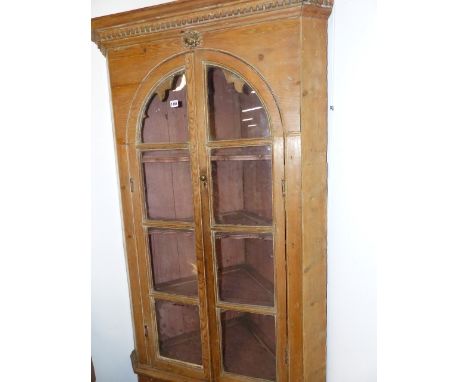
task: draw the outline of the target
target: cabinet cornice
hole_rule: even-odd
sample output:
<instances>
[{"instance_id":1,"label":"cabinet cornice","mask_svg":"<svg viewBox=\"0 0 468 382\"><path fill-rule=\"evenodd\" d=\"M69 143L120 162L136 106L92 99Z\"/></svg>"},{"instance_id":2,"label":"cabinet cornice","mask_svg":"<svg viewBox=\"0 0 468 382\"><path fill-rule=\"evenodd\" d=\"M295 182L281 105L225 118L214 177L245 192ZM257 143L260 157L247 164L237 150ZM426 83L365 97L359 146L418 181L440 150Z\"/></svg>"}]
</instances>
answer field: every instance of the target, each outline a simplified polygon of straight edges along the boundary
<instances>
[{"instance_id":1,"label":"cabinet cornice","mask_svg":"<svg viewBox=\"0 0 468 382\"><path fill-rule=\"evenodd\" d=\"M154 6L92 19L92 41L96 43L100 50L105 54L106 50L110 44L119 46L119 42L125 45L131 40L139 37L156 35L168 31L189 29L197 26L222 22L229 19L244 18L248 16L266 16L277 17L279 13L296 8L299 14L304 13L310 15L328 17L333 6L333 0L251 0L242 2L229 0L220 1L206 0L197 1L195 5L189 0L183 0Z\"/></svg>"}]
</instances>

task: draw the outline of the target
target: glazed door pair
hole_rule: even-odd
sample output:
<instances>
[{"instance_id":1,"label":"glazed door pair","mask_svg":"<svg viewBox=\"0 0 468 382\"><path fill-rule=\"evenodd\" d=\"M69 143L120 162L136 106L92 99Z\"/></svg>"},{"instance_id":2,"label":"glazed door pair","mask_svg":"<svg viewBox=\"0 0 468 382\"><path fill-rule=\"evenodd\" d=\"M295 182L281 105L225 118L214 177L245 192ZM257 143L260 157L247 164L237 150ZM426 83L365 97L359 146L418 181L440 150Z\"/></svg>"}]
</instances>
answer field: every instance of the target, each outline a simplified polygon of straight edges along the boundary
<instances>
[{"instance_id":1,"label":"glazed door pair","mask_svg":"<svg viewBox=\"0 0 468 382\"><path fill-rule=\"evenodd\" d=\"M184 54L166 62L149 75L142 88L150 89L138 106L136 143L130 149L132 179L137 185L133 200L140 263L146 272L140 271L142 303L147 350L149 363L159 369L206 381L287 380L286 325L286 283L283 187L283 136L278 110L267 85L251 67L227 55L202 50Z\"/></svg>"}]
</instances>

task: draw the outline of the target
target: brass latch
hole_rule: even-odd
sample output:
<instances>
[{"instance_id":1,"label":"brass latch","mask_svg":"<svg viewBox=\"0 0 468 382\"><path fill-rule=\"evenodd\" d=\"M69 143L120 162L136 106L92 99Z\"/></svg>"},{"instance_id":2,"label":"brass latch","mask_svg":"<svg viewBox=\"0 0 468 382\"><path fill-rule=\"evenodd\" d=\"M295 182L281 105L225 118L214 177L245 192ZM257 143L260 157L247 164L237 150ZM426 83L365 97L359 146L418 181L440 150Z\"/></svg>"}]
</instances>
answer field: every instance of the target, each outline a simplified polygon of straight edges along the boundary
<instances>
[{"instance_id":1,"label":"brass latch","mask_svg":"<svg viewBox=\"0 0 468 382\"><path fill-rule=\"evenodd\" d=\"M206 188L207 182L207 176L203 174L203 175L200 176L200 180L205 188Z\"/></svg>"}]
</instances>

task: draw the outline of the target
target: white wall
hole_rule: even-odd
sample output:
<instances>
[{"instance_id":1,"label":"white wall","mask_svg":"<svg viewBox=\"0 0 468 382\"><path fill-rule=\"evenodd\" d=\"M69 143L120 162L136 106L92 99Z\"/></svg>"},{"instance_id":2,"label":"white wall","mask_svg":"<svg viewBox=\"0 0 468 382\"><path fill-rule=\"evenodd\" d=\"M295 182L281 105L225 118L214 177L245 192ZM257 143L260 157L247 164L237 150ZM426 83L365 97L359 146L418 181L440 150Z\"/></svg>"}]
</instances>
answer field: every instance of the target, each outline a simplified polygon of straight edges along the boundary
<instances>
[{"instance_id":1,"label":"white wall","mask_svg":"<svg viewBox=\"0 0 468 382\"><path fill-rule=\"evenodd\" d=\"M368 59L373 55L371 43L374 36L374 21L376 14L376 0L337 0L329 24L329 102L335 109L329 112L329 147L328 151L329 173L328 217L328 271L327 382L373 382L377 380L376 371L377 346L376 267L375 249L371 244L372 234L378 229L368 217L372 199L372 188L366 188L370 178L369 165L372 161L369 128L374 128L368 118L369 85L372 80L369 68L373 61Z\"/></svg>"},{"instance_id":2,"label":"white wall","mask_svg":"<svg viewBox=\"0 0 468 382\"><path fill-rule=\"evenodd\" d=\"M92 356L98 380L104 382L125 382L136 381L130 362L129 357L133 344L133 340L129 296L123 247L122 229L120 216L116 170L108 86L105 60L97 49L93 47L92 52L92 198L92 262L91 279L92 283L91 298Z\"/></svg>"},{"instance_id":3,"label":"white wall","mask_svg":"<svg viewBox=\"0 0 468 382\"><path fill-rule=\"evenodd\" d=\"M328 382L376 382L376 289L374 249L369 243L371 221L366 221L367 200L373 199L362 189L369 174L366 167L368 160L365 135L369 133L362 119L366 113L367 87L371 80L367 75L366 59L371 54L368 35L372 35L372 21L376 11L375 0L337 0L329 29L330 51L330 101L336 109L330 113L329 134L329 183L328 322ZM126 269L123 251L116 171L111 122L107 76L104 57L92 46L93 99L93 188L92 321L92 354L99 382L126 382L135 381L128 356L133 348L133 340ZM165 1L101 0L92 0L93 17L160 3Z\"/></svg>"},{"instance_id":4,"label":"white wall","mask_svg":"<svg viewBox=\"0 0 468 382\"><path fill-rule=\"evenodd\" d=\"M92 354L97 380L101 382L128 382L137 381L130 362L130 353L134 349L129 294L125 258L123 248L123 242L117 174L113 137L107 69L105 59L93 43L92 45L92 165L92 315L91 319L92 331ZM151 0L92 0L92 16L95 17L166 2Z\"/></svg>"}]
</instances>

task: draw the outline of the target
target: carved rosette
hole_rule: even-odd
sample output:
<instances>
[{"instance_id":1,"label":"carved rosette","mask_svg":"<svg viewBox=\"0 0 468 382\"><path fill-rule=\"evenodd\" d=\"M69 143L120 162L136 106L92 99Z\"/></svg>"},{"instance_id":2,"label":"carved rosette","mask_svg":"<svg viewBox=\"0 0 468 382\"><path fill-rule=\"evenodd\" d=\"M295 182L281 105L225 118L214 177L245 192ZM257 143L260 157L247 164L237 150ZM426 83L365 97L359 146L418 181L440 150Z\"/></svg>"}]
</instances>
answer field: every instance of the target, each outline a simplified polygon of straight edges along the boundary
<instances>
[{"instance_id":1,"label":"carved rosette","mask_svg":"<svg viewBox=\"0 0 468 382\"><path fill-rule=\"evenodd\" d=\"M199 32L195 31L188 31L183 34L182 41L185 47L192 49L201 46L202 42L202 36Z\"/></svg>"}]
</instances>

